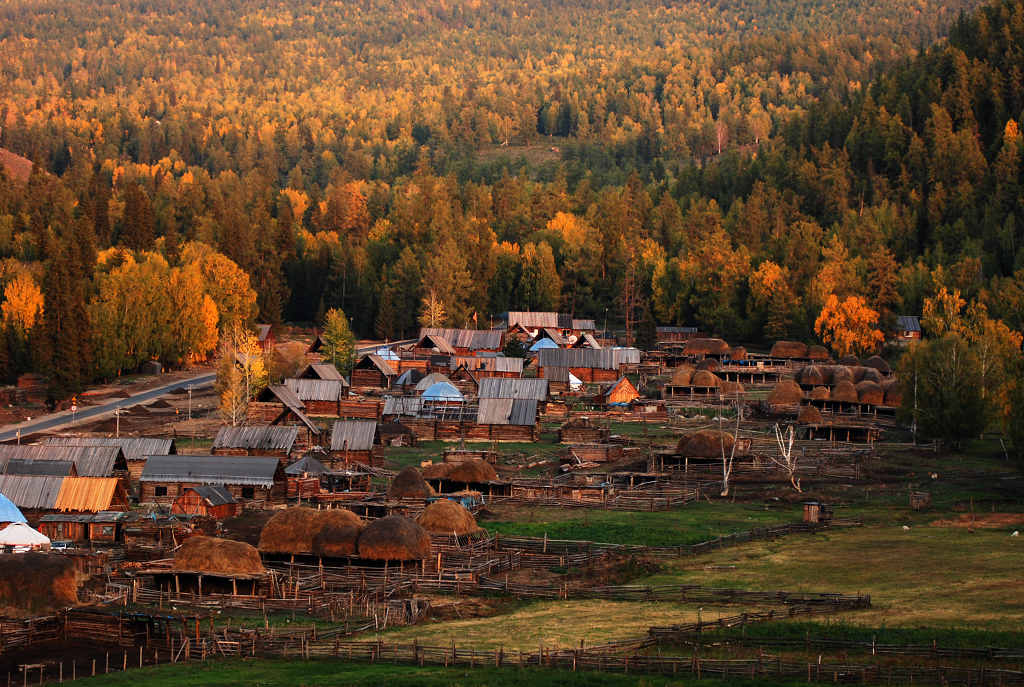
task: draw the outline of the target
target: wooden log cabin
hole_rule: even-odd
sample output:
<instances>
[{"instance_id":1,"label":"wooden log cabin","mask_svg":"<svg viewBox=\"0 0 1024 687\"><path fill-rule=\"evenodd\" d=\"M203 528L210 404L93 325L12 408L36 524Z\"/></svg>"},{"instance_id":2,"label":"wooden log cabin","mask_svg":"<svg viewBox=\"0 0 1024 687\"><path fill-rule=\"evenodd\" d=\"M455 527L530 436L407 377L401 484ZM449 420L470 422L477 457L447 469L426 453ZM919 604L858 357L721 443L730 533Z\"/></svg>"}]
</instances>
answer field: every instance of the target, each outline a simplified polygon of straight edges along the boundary
<instances>
[{"instance_id":1,"label":"wooden log cabin","mask_svg":"<svg viewBox=\"0 0 1024 687\"><path fill-rule=\"evenodd\" d=\"M639 365L641 361L640 351L634 348L592 349L542 349L537 352L538 377L543 378L545 367L568 368L575 377L586 383L615 382L621 377L623 367Z\"/></svg>"},{"instance_id":2,"label":"wooden log cabin","mask_svg":"<svg viewBox=\"0 0 1024 687\"><path fill-rule=\"evenodd\" d=\"M264 425L239 427L223 426L218 430L211 449L212 455L251 456L274 456L288 464L297 452L298 427Z\"/></svg>"},{"instance_id":3,"label":"wooden log cabin","mask_svg":"<svg viewBox=\"0 0 1024 687\"><path fill-rule=\"evenodd\" d=\"M456 356L451 359L451 364L453 371L463 366L478 380L487 377L516 378L522 377L524 366L524 359L499 355L480 355L478 356Z\"/></svg>"},{"instance_id":4,"label":"wooden log cabin","mask_svg":"<svg viewBox=\"0 0 1024 687\"><path fill-rule=\"evenodd\" d=\"M602 427L588 417L575 417L566 422L558 429L559 442L569 444L601 444L606 443L610 437L610 430L606 427Z\"/></svg>"},{"instance_id":5,"label":"wooden log cabin","mask_svg":"<svg viewBox=\"0 0 1024 687\"><path fill-rule=\"evenodd\" d=\"M325 362L316 362L308 364L296 377L300 379L312 379L342 381L345 379L333 364Z\"/></svg>"},{"instance_id":6,"label":"wooden log cabin","mask_svg":"<svg viewBox=\"0 0 1024 687\"><path fill-rule=\"evenodd\" d=\"M389 361L384 360L379 354L367 354L358 360L353 368L351 376L351 387L356 388L377 388L382 389L389 388L392 382L399 374Z\"/></svg>"},{"instance_id":7,"label":"wooden log cabin","mask_svg":"<svg viewBox=\"0 0 1024 687\"><path fill-rule=\"evenodd\" d=\"M73 477L38 475L0 475L0 492L6 496L31 520L52 512L97 513L101 511L127 510L129 506L128 493L121 478L111 477Z\"/></svg>"},{"instance_id":8,"label":"wooden log cabin","mask_svg":"<svg viewBox=\"0 0 1024 687\"><path fill-rule=\"evenodd\" d=\"M39 531L54 541L66 541L78 544L88 542L95 544L115 544L122 541L122 524L128 515L122 511L101 511L93 514L73 513L53 513L42 516L39 522Z\"/></svg>"},{"instance_id":9,"label":"wooden log cabin","mask_svg":"<svg viewBox=\"0 0 1024 687\"><path fill-rule=\"evenodd\" d=\"M424 327L420 329L417 346L425 342L437 342L442 339L450 351L442 351L445 355L468 356L476 356L485 352L496 353L503 349L503 331L495 329L484 330ZM428 352L433 352L432 347ZM428 351L422 348L418 350ZM414 345L413 351L417 350Z\"/></svg>"},{"instance_id":10,"label":"wooden log cabin","mask_svg":"<svg viewBox=\"0 0 1024 687\"><path fill-rule=\"evenodd\" d=\"M601 394L600 401L607 406L627 406L640 398L640 394L636 388L627 377L621 377L615 384Z\"/></svg>"},{"instance_id":11,"label":"wooden log cabin","mask_svg":"<svg viewBox=\"0 0 1024 687\"><path fill-rule=\"evenodd\" d=\"M247 419L250 424L296 426L305 428L297 441L297 448L320 444L321 429L306 415L304 403L285 385L270 385L259 393L253 401L248 404Z\"/></svg>"},{"instance_id":12,"label":"wooden log cabin","mask_svg":"<svg viewBox=\"0 0 1024 687\"><path fill-rule=\"evenodd\" d=\"M536 399L488 398L480 398L476 426L465 438L469 441L482 441L534 442L539 439L540 432L537 421L538 415L538 404ZM482 432L485 428L487 433Z\"/></svg>"},{"instance_id":13,"label":"wooden log cabin","mask_svg":"<svg viewBox=\"0 0 1024 687\"><path fill-rule=\"evenodd\" d=\"M175 515L188 515L210 517L222 520L237 515L240 511L240 505L230 490L223 486L211 485L185 487L182 492L173 502L171 508L171 513Z\"/></svg>"},{"instance_id":14,"label":"wooden log cabin","mask_svg":"<svg viewBox=\"0 0 1024 687\"><path fill-rule=\"evenodd\" d=\"M124 453L119 446L103 445L0 445L0 472L4 471L9 460L18 459L26 462L45 461L71 462L75 465L76 474L80 477L118 477L127 479L129 472Z\"/></svg>"},{"instance_id":15,"label":"wooden log cabin","mask_svg":"<svg viewBox=\"0 0 1024 687\"><path fill-rule=\"evenodd\" d=\"M329 457L327 459L329 468L341 467L351 463L362 463L371 466L374 462L374 447L379 444L379 436L377 432L377 422L372 420L338 420L333 424Z\"/></svg>"},{"instance_id":16,"label":"wooden log cabin","mask_svg":"<svg viewBox=\"0 0 1024 687\"><path fill-rule=\"evenodd\" d=\"M306 415L313 417L339 417L341 413L341 402L348 394L348 383L343 380L297 379L285 379L284 384L303 404Z\"/></svg>"},{"instance_id":17,"label":"wooden log cabin","mask_svg":"<svg viewBox=\"0 0 1024 687\"><path fill-rule=\"evenodd\" d=\"M268 504L283 502L286 492L286 484L283 469L279 460L274 457L199 456L189 455L185 456L151 456L147 462L140 480L140 503L171 505L187 488L208 485L225 487L237 499L249 501L262 501Z\"/></svg>"},{"instance_id":18,"label":"wooden log cabin","mask_svg":"<svg viewBox=\"0 0 1024 687\"><path fill-rule=\"evenodd\" d=\"M497 399L530 400L536 402L539 413L543 411L549 395L549 384L547 379L507 378L492 378L480 379L479 399Z\"/></svg>"}]
</instances>

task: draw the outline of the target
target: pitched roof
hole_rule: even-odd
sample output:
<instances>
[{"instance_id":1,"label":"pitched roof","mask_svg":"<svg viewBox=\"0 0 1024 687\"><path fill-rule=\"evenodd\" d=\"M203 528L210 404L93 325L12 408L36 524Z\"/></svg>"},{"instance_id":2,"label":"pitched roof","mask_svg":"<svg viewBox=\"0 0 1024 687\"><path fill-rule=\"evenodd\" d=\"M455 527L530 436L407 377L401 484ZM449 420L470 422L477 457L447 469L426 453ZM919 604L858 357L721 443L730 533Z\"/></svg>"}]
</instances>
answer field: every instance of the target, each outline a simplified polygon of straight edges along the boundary
<instances>
[{"instance_id":1,"label":"pitched roof","mask_svg":"<svg viewBox=\"0 0 1024 687\"><path fill-rule=\"evenodd\" d=\"M461 392L449 382L436 382L430 386L421 394L421 398L426 401L464 401L465 398Z\"/></svg>"},{"instance_id":2,"label":"pitched roof","mask_svg":"<svg viewBox=\"0 0 1024 687\"><path fill-rule=\"evenodd\" d=\"M333 425L331 439L331 451L340 451L348 450L355 451L367 451L372 450L377 428L376 420L336 420Z\"/></svg>"},{"instance_id":3,"label":"pitched roof","mask_svg":"<svg viewBox=\"0 0 1024 687\"><path fill-rule=\"evenodd\" d=\"M116 469L126 469L127 465L121 448L117 446L66 446L37 444L39 445L10 445L0 446L0 467L5 466L10 459L22 459L26 461L49 460L73 462L80 477L110 477Z\"/></svg>"},{"instance_id":4,"label":"pitched roof","mask_svg":"<svg viewBox=\"0 0 1024 687\"><path fill-rule=\"evenodd\" d=\"M549 339L559 346L563 346L567 345L567 341L557 329L546 327L540 330L537 335L537 339L538 341L544 338L548 338Z\"/></svg>"},{"instance_id":5,"label":"pitched roof","mask_svg":"<svg viewBox=\"0 0 1024 687\"><path fill-rule=\"evenodd\" d=\"M531 352L536 352L542 350L554 350L559 348L559 345L552 339L548 337L544 337L536 340L528 349Z\"/></svg>"},{"instance_id":6,"label":"pitched roof","mask_svg":"<svg viewBox=\"0 0 1024 687\"><path fill-rule=\"evenodd\" d=\"M22 509L53 509L65 477L51 476L1 475L0 480L0 492L8 498L17 506Z\"/></svg>"},{"instance_id":7,"label":"pitched roof","mask_svg":"<svg viewBox=\"0 0 1024 687\"><path fill-rule=\"evenodd\" d=\"M254 426L236 427L224 426L219 429L212 445L212 449L231 449L268 450L290 452L298 437L298 428L293 426Z\"/></svg>"},{"instance_id":8,"label":"pitched roof","mask_svg":"<svg viewBox=\"0 0 1024 687\"><path fill-rule=\"evenodd\" d=\"M450 383L449 377L441 373L435 372L425 376L418 381L415 386L415 390L421 392L431 387L432 385L443 382Z\"/></svg>"},{"instance_id":9,"label":"pitched roof","mask_svg":"<svg viewBox=\"0 0 1024 687\"><path fill-rule=\"evenodd\" d=\"M321 475L327 473L328 469L324 464L311 454L308 454L299 460L286 467L284 471L286 475L293 476L307 473L311 475Z\"/></svg>"},{"instance_id":10,"label":"pitched roof","mask_svg":"<svg viewBox=\"0 0 1024 687\"><path fill-rule=\"evenodd\" d=\"M288 410L292 413L314 434L319 435L320 431L313 421L304 413L305 405L290 388L284 385L270 385L257 396L258 401L267 401L273 399L284 404Z\"/></svg>"},{"instance_id":11,"label":"pitched roof","mask_svg":"<svg viewBox=\"0 0 1024 687\"><path fill-rule=\"evenodd\" d=\"M273 457L199 456L189 455L177 456L151 456L147 461L140 478L140 482L188 482L209 485L238 485L271 487L279 464L278 459Z\"/></svg>"},{"instance_id":12,"label":"pitched roof","mask_svg":"<svg viewBox=\"0 0 1024 687\"><path fill-rule=\"evenodd\" d=\"M454 370L463 365L472 372L483 370L497 372L509 372L521 374L524 366L524 358L508 357L500 355L492 356L458 356L451 359L450 367Z\"/></svg>"},{"instance_id":13,"label":"pitched roof","mask_svg":"<svg viewBox=\"0 0 1024 687\"><path fill-rule=\"evenodd\" d=\"M540 402L547 400L549 387L549 379L507 378L488 377L480 380L478 395L480 399L491 398L526 399L533 399Z\"/></svg>"},{"instance_id":14,"label":"pitched roof","mask_svg":"<svg viewBox=\"0 0 1024 687\"><path fill-rule=\"evenodd\" d=\"M232 504L237 502L229 490L222 486L212 485L203 485L187 488L192 490L210 506L216 506Z\"/></svg>"},{"instance_id":15,"label":"pitched roof","mask_svg":"<svg viewBox=\"0 0 1024 687\"><path fill-rule=\"evenodd\" d=\"M55 509L63 511L83 511L92 512L110 509L116 495L119 483L118 478L65 477L54 505Z\"/></svg>"},{"instance_id":16,"label":"pitched roof","mask_svg":"<svg viewBox=\"0 0 1024 687\"><path fill-rule=\"evenodd\" d=\"M909 316L905 315L897 317L897 329L900 331L915 331L920 332L921 330L920 321L918 316Z\"/></svg>"},{"instance_id":17,"label":"pitched roof","mask_svg":"<svg viewBox=\"0 0 1024 687\"><path fill-rule=\"evenodd\" d=\"M144 460L147 455L169 455L177 452L175 440L171 438L131 437L118 438L110 437L78 437L57 436L44 438L42 444L53 446L117 446L121 448L127 461Z\"/></svg>"},{"instance_id":18,"label":"pitched roof","mask_svg":"<svg viewBox=\"0 0 1024 687\"><path fill-rule=\"evenodd\" d=\"M406 370L395 380L394 385L399 386L408 386L417 384L424 376L420 371L414 368L410 368Z\"/></svg>"},{"instance_id":19,"label":"pitched roof","mask_svg":"<svg viewBox=\"0 0 1024 687\"><path fill-rule=\"evenodd\" d=\"M499 330L485 330L423 327L419 331L419 341L426 336L442 336L453 348L464 348L470 350L501 350L503 332Z\"/></svg>"},{"instance_id":20,"label":"pitched roof","mask_svg":"<svg viewBox=\"0 0 1024 687\"><path fill-rule=\"evenodd\" d=\"M581 348L602 349L601 345L591 333L583 333L573 345L573 348Z\"/></svg>"},{"instance_id":21,"label":"pitched roof","mask_svg":"<svg viewBox=\"0 0 1024 687\"><path fill-rule=\"evenodd\" d=\"M387 377L393 377L398 374L391 365L379 355L374 353L364 355L356 364L354 368L361 369L366 369L370 367L375 368Z\"/></svg>"},{"instance_id":22,"label":"pitched roof","mask_svg":"<svg viewBox=\"0 0 1024 687\"><path fill-rule=\"evenodd\" d=\"M427 333L420 337L415 346L417 348L430 348L437 349L438 352L448 354L454 354L455 350L449 342L446 337L440 334L431 334Z\"/></svg>"},{"instance_id":23,"label":"pitched roof","mask_svg":"<svg viewBox=\"0 0 1024 687\"><path fill-rule=\"evenodd\" d=\"M421 411L423 403L423 399L419 396L386 396L384 407L382 414L387 415L418 416Z\"/></svg>"},{"instance_id":24,"label":"pitched roof","mask_svg":"<svg viewBox=\"0 0 1024 687\"><path fill-rule=\"evenodd\" d=\"M334 402L345 396L347 384L342 380L308 379L297 379L292 378L284 380L284 384L302 401L323 401Z\"/></svg>"},{"instance_id":25,"label":"pitched roof","mask_svg":"<svg viewBox=\"0 0 1024 687\"><path fill-rule=\"evenodd\" d=\"M533 399L489 398L480 398L477 420L477 424L514 425L532 425L536 423L537 415L537 401Z\"/></svg>"},{"instance_id":26,"label":"pitched roof","mask_svg":"<svg viewBox=\"0 0 1024 687\"><path fill-rule=\"evenodd\" d=\"M556 367L610 369L617 370L622 363L638 364L640 360L640 350L633 348L584 349L543 349L538 352L538 363L540 367Z\"/></svg>"},{"instance_id":27,"label":"pitched roof","mask_svg":"<svg viewBox=\"0 0 1024 687\"><path fill-rule=\"evenodd\" d=\"M15 475L76 476L75 463L71 461L43 460L30 460L15 458L8 461L3 471L4 474Z\"/></svg>"},{"instance_id":28,"label":"pitched roof","mask_svg":"<svg viewBox=\"0 0 1024 687\"><path fill-rule=\"evenodd\" d=\"M345 381L342 375L333 364L324 362L309 364L297 377L303 379L338 380Z\"/></svg>"},{"instance_id":29,"label":"pitched roof","mask_svg":"<svg viewBox=\"0 0 1024 687\"><path fill-rule=\"evenodd\" d=\"M628 391L633 394L635 394L635 397L639 397L639 393L636 388L627 377L621 377L602 394L602 395L605 400L609 399L611 395L621 388L625 388L628 387Z\"/></svg>"},{"instance_id":30,"label":"pitched roof","mask_svg":"<svg viewBox=\"0 0 1024 687\"><path fill-rule=\"evenodd\" d=\"M272 330L272 325L268 324L256 324L255 327L258 341L262 343L266 341L270 335Z\"/></svg>"},{"instance_id":31,"label":"pitched roof","mask_svg":"<svg viewBox=\"0 0 1024 687\"><path fill-rule=\"evenodd\" d=\"M12 501L0 492L0 522L27 522L26 518Z\"/></svg>"}]
</instances>

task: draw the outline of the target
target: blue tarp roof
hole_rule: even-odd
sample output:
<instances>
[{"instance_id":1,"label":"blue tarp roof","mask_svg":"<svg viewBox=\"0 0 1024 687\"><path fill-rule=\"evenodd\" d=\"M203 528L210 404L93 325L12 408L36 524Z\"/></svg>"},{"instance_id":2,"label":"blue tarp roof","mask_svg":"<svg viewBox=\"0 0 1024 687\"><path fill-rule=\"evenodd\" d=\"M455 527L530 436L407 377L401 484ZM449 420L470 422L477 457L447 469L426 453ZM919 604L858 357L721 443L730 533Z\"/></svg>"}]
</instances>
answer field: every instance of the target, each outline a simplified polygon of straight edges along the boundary
<instances>
[{"instance_id":1,"label":"blue tarp roof","mask_svg":"<svg viewBox=\"0 0 1024 687\"><path fill-rule=\"evenodd\" d=\"M448 382L437 382L425 390L422 395L422 400L433 401L463 401L464 397L461 392Z\"/></svg>"},{"instance_id":2,"label":"blue tarp roof","mask_svg":"<svg viewBox=\"0 0 1024 687\"><path fill-rule=\"evenodd\" d=\"M26 518L12 501L1 493L0 496L0 522L14 522L27 523Z\"/></svg>"},{"instance_id":3,"label":"blue tarp roof","mask_svg":"<svg viewBox=\"0 0 1024 687\"><path fill-rule=\"evenodd\" d=\"M376 354L380 356L383 360L396 361L400 359L393 349L386 347L382 347L376 350Z\"/></svg>"},{"instance_id":4,"label":"blue tarp roof","mask_svg":"<svg viewBox=\"0 0 1024 687\"><path fill-rule=\"evenodd\" d=\"M534 352L543 349L555 349L559 348L558 344L549 338L542 338L533 344L529 349L529 351Z\"/></svg>"}]
</instances>

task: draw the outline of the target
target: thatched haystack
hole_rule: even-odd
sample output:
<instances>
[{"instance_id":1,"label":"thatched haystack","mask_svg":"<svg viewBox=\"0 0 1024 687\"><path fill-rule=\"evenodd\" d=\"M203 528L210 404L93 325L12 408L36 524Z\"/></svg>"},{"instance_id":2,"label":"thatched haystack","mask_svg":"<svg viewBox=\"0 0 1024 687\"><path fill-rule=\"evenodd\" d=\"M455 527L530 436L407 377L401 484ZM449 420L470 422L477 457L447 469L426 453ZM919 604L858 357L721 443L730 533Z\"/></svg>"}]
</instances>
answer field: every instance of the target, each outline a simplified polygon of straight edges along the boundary
<instances>
[{"instance_id":1,"label":"thatched haystack","mask_svg":"<svg viewBox=\"0 0 1024 687\"><path fill-rule=\"evenodd\" d=\"M718 372L721 368L721 364L717 359L711 358L705 358L698 363L696 369L700 371Z\"/></svg>"},{"instance_id":2,"label":"thatched haystack","mask_svg":"<svg viewBox=\"0 0 1024 687\"><path fill-rule=\"evenodd\" d=\"M372 521L361 533L358 540L358 556L363 559L385 561L411 561L422 560L430 555L430 536L419 524L405 517L392 515Z\"/></svg>"},{"instance_id":3,"label":"thatched haystack","mask_svg":"<svg viewBox=\"0 0 1024 687\"><path fill-rule=\"evenodd\" d=\"M723 380L720 389L722 393L729 394L740 394L744 393L744 389L741 383Z\"/></svg>"},{"instance_id":4,"label":"thatched haystack","mask_svg":"<svg viewBox=\"0 0 1024 687\"><path fill-rule=\"evenodd\" d=\"M878 355L873 355L864 361L864 366L877 370L881 375L886 376L890 375L892 371L888 362Z\"/></svg>"},{"instance_id":5,"label":"thatched haystack","mask_svg":"<svg viewBox=\"0 0 1024 687\"><path fill-rule=\"evenodd\" d=\"M72 559L59 554L35 552L20 554L0 555L0 614L15 617L36 615L76 605L78 601L77 592L77 577Z\"/></svg>"},{"instance_id":6,"label":"thatched haystack","mask_svg":"<svg viewBox=\"0 0 1024 687\"><path fill-rule=\"evenodd\" d=\"M424 468L423 475L425 479L440 479L454 482L473 483L481 483L498 480L498 476L493 466L481 459L472 459L455 463L440 463L431 465Z\"/></svg>"},{"instance_id":7,"label":"thatched haystack","mask_svg":"<svg viewBox=\"0 0 1024 687\"><path fill-rule=\"evenodd\" d=\"M856 403L859 401L856 388L852 382L844 380L833 386L828 400L839 402Z\"/></svg>"},{"instance_id":8,"label":"thatched haystack","mask_svg":"<svg viewBox=\"0 0 1024 687\"><path fill-rule=\"evenodd\" d=\"M747 351L745 347L740 346L732 347L729 353L729 358L732 360L747 360Z\"/></svg>"},{"instance_id":9,"label":"thatched haystack","mask_svg":"<svg viewBox=\"0 0 1024 687\"><path fill-rule=\"evenodd\" d=\"M793 380L785 379L778 382L769 395L767 399L768 403L775 405L792 405L799 404L804 397L803 391L797 383Z\"/></svg>"},{"instance_id":10,"label":"thatched haystack","mask_svg":"<svg viewBox=\"0 0 1024 687\"><path fill-rule=\"evenodd\" d=\"M883 377L879 371L874 368L865 366L858 368L859 376L856 382L865 381L871 381L879 384L883 381Z\"/></svg>"},{"instance_id":11,"label":"thatched haystack","mask_svg":"<svg viewBox=\"0 0 1024 687\"><path fill-rule=\"evenodd\" d=\"M346 557L356 555L358 538L364 527L363 521L352 512L342 509L334 509L322 512L346 514L340 517L332 518L312 538L312 552L316 555L322 557Z\"/></svg>"},{"instance_id":12,"label":"thatched haystack","mask_svg":"<svg viewBox=\"0 0 1024 687\"><path fill-rule=\"evenodd\" d=\"M237 576L260 575L266 571L256 548L243 542L206 536L194 536L185 540L175 553L173 570L180 572L200 573L206 575L229 577Z\"/></svg>"},{"instance_id":13,"label":"thatched haystack","mask_svg":"<svg viewBox=\"0 0 1024 687\"><path fill-rule=\"evenodd\" d=\"M796 381L799 385L814 386L819 386L825 384L825 377L821 367L814 365L807 365L800 369L796 376Z\"/></svg>"},{"instance_id":14,"label":"thatched haystack","mask_svg":"<svg viewBox=\"0 0 1024 687\"><path fill-rule=\"evenodd\" d=\"M308 508L288 508L275 514L264 527L259 540L259 551L263 553L304 555L315 554L314 540L321 531L328 527L361 527L362 522L353 512L343 509L316 510Z\"/></svg>"},{"instance_id":15,"label":"thatched haystack","mask_svg":"<svg viewBox=\"0 0 1024 687\"><path fill-rule=\"evenodd\" d=\"M812 360L816 360L825 361L830 360L831 357L827 349L819 345L812 345L808 347L807 353L807 357Z\"/></svg>"},{"instance_id":16,"label":"thatched haystack","mask_svg":"<svg viewBox=\"0 0 1024 687\"><path fill-rule=\"evenodd\" d=\"M392 481L388 488L387 494L389 498L401 499L406 498L425 498L436 496L436 492L425 480L420 471L413 466L407 466L400 471Z\"/></svg>"},{"instance_id":17,"label":"thatched haystack","mask_svg":"<svg viewBox=\"0 0 1024 687\"><path fill-rule=\"evenodd\" d=\"M830 397L830 393L827 387L822 386L814 387L808 395L808 398L812 400L828 400Z\"/></svg>"},{"instance_id":18,"label":"thatched haystack","mask_svg":"<svg viewBox=\"0 0 1024 687\"><path fill-rule=\"evenodd\" d=\"M838 364L849 367L857 367L861 366L860 360L855 356L844 356L838 360Z\"/></svg>"},{"instance_id":19,"label":"thatched haystack","mask_svg":"<svg viewBox=\"0 0 1024 687\"><path fill-rule=\"evenodd\" d=\"M798 423L806 425L819 425L824 423L823 418L818 408L812 405L804 405L801 409L798 415L797 420Z\"/></svg>"},{"instance_id":20,"label":"thatched haystack","mask_svg":"<svg viewBox=\"0 0 1024 687\"><path fill-rule=\"evenodd\" d=\"M706 370L698 370L693 375L691 379L691 387L717 388L721 386L721 379L711 372Z\"/></svg>"},{"instance_id":21,"label":"thatched haystack","mask_svg":"<svg viewBox=\"0 0 1024 687\"><path fill-rule=\"evenodd\" d=\"M683 365L676 368L671 376L670 385L675 386L689 386L693 375L696 371L694 367L689 365Z\"/></svg>"},{"instance_id":22,"label":"thatched haystack","mask_svg":"<svg viewBox=\"0 0 1024 687\"><path fill-rule=\"evenodd\" d=\"M790 359L795 358L807 358L807 346L803 343L791 341L777 341L772 347L770 351L770 356L774 358Z\"/></svg>"},{"instance_id":23,"label":"thatched haystack","mask_svg":"<svg viewBox=\"0 0 1024 687\"><path fill-rule=\"evenodd\" d=\"M884 393L884 405L890 407L898 407L902 405L903 397L903 388L897 379L890 379L885 381L882 386Z\"/></svg>"},{"instance_id":24,"label":"thatched haystack","mask_svg":"<svg viewBox=\"0 0 1024 687\"><path fill-rule=\"evenodd\" d=\"M858 383L855 388L856 388L858 399L861 403L868 403L881 406L884 402L884 392L881 386L876 382L869 380L865 380Z\"/></svg>"},{"instance_id":25,"label":"thatched haystack","mask_svg":"<svg viewBox=\"0 0 1024 687\"><path fill-rule=\"evenodd\" d=\"M830 366L828 369L827 382L834 386L844 382L848 382L854 384L856 381L853 371L849 368L844 366Z\"/></svg>"},{"instance_id":26,"label":"thatched haystack","mask_svg":"<svg viewBox=\"0 0 1024 687\"><path fill-rule=\"evenodd\" d=\"M684 344L683 353L687 355L726 355L729 350L729 346L724 340L717 338L695 338L689 340Z\"/></svg>"},{"instance_id":27,"label":"thatched haystack","mask_svg":"<svg viewBox=\"0 0 1024 687\"><path fill-rule=\"evenodd\" d=\"M705 429L681 438L677 446L677 453L687 458L721 458L723 446L727 457L732 450L734 439L733 435L727 432L717 430Z\"/></svg>"},{"instance_id":28,"label":"thatched haystack","mask_svg":"<svg viewBox=\"0 0 1024 687\"><path fill-rule=\"evenodd\" d=\"M441 499L430 504L417 519L418 524L430 533L442 535L451 535L462 536L478 532L480 528L471 512L459 503L449 499Z\"/></svg>"}]
</instances>

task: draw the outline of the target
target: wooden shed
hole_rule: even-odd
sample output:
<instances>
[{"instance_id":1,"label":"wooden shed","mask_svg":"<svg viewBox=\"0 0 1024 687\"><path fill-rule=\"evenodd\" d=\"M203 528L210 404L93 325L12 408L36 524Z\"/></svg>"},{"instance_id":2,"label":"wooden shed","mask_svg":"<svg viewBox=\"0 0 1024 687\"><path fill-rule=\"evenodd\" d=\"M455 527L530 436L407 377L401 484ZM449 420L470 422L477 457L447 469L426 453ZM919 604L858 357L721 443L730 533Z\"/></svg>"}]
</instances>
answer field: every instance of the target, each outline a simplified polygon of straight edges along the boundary
<instances>
[{"instance_id":1,"label":"wooden shed","mask_svg":"<svg viewBox=\"0 0 1024 687\"><path fill-rule=\"evenodd\" d=\"M170 504L188 488L198 486L224 486L237 499L263 501L268 504L282 502L286 493L286 482L280 461L275 457L252 457L183 455L179 456L152 456L147 462L140 480L140 502Z\"/></svg>"},{"instance_id":2,"label":"wooden shed","mask_svg":"<svg viewBox=\"0 0 1024 687\"><path fill-rule=\"evenodd\" d=\"M606 443L610 436L610 430L606 427L602 427L588 417L575 417L566 422L558 429L559 442L569 444L589 444Z\"/></svg>"},{"instance_id":3,"label":"wooden shed","mask_svg":"<svg viewBox=\"0 0 1024 687\"><path fill-rule=\"evenodd\" d=\"M343 380L301 379L285 379L284 384L303 404L307 415L314 416L339 417L341 413L341 402L348 394L348 383Z\"/></svg>"},{"instance_id":4,"label":"wooden shed","mask_svg":"<svg viewBox=\"0 0 1024 687\"><path fill-rule=\"evenodd\" d=\"M171 514L196 515L221 519L232 517L239 513L239 504L232 493L224 486L204 485L184 488L179 496L172 502Z\"/></svg>"},{"instance_id":5,"label":"wooden shed","mask_svg":"<svg viewBox=\"0 0 1024 687\"><path fill-rule=\"evenodd\" d=\"M140 437L94 437L56 436L43 438L42 445L55 446L119 446L124 455L130 480L134 483L138 481L147 457L151 455L174 455L178 453L174 438Z\"/></svg>"},{"instance_id":6,"label":"wooden shed","mask_svg":"<svg viewBox=\"0 0 1024 687\"><path fill-rule=\"evenodd\" d=\"M397 377L398 373L390 363L377 354L366 354L354 365L351 376L351 384L353 388L388 388L392 380Z\"/></svg>"},{"instance_id":7,"label":"wooden shed","mask_svg":"<svg viewBox=\"0 0 1024 687\"><path fill-rule=\"evenodd\" d=\"M225 426L219 428L210 452L215 455L252 456L274 456L286 462L290 460L296 450L296 444L299 433L298 427L264 425L239 427Z\"/></svg>"},{"instance_id":8,"label":"wooden shed","mask_svg":"<svg viewBox=\"0 0 1024 687\"><path fill-rule=\"evenodd\" d=\"M377 431L377 422L370 420L339 420L333 423L332 431L329 463L330 467L338 467L355 462L372 465L374 446L379 444L379 437Z\"/></svg>"},{"instance_id":9,"label":"wooden shed","mask_svg":"<svg viewBox=\"0 0 1024 687\"><path fill-rule=\"evenodd\" d=\"M621 377L619 380L601 395L601 399L604 404L609 406L620 405L628 405L641 397L637 389L627 377Z\"/></svg>"}]
</instances>

